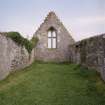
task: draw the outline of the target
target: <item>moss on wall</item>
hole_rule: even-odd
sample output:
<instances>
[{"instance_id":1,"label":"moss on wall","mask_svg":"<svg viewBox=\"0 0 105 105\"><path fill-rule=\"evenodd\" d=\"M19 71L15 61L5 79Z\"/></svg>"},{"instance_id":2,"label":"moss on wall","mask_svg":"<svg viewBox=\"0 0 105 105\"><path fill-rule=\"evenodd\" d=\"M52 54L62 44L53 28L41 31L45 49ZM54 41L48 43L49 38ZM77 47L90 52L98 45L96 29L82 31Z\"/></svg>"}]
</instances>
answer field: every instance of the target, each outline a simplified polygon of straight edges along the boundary
<instances>
[{"instance_id":1,"label":"moss on wall","mask_svg":"<svg viewBox=\"0 0 105 105\"><path fill-rule=\"evenodd\" d=\"M16 32L8 32L7 31L6 36L9 37L19 45L24 46L25 46L25 47L30 54L33 48L34 48L38 41L38 39L36 38L32 38L32 40L30 41L27 39L23 37L22 36L20 33Z\"/></svg>"}]
</instances>

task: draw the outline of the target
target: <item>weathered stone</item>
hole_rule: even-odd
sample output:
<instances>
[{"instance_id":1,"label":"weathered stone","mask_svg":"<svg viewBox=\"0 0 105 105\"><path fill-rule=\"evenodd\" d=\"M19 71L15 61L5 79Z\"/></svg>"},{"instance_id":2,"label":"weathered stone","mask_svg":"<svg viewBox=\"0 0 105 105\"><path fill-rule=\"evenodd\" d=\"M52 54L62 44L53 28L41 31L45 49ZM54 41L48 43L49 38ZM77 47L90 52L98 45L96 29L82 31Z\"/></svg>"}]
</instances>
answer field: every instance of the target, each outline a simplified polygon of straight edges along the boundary
<instances>
[{"instance_id":1,"label":"weathered stone","mask_svg":"<svg viewBox=\"0 0 105 105\"><path fill-rule=\"evenodd\" d=\"M31 57L30 59L29 55L30 56L28 52L25 48L26 47L20 46L11 39L5 36L5 33L0 33L0 80L4 78L11 72L15 70L19 70L27 66L32 63L34 59ZM33 56L33 54L30 55Z\"/></svg>"},{"instance_id":2,"label":"weathered stone","mask_svg":"<svg viewBox=\"0 0 105 105\"><path fill-rule=\"evenodd\" d=\"M47 61L54 61L58 62L69 61L70 58L69 57L70 53L69 55L69 45L74 43L74 40L73 39L63 25L55 14L54 12L50 12L43 23L41 25L34 35L34 37L38 37L39 39L39 41L35 49L35 58L36 60ZM57 36L57 48L53 49L49 49L48 46L48 30L52 27L56 30Z\"/></svg>"},{"instance_id":3,"label":"weathered stone","mask_svg":"<svg viewBox=\"0 0 105 105\"><path fill-rule=\"evenodd\" d=\"M97 36L89 38L90 39L86 39L76 43L71 46L70 47L70 51L72 58L71 57L71 62L84 65L90 68L96 69L99 73L100 72L101 75L104 80L105 80L105 59L104 61L105 57L105 40L103 36L105 35L103 34L98 36Z\"/></svg>"}]
</instances>

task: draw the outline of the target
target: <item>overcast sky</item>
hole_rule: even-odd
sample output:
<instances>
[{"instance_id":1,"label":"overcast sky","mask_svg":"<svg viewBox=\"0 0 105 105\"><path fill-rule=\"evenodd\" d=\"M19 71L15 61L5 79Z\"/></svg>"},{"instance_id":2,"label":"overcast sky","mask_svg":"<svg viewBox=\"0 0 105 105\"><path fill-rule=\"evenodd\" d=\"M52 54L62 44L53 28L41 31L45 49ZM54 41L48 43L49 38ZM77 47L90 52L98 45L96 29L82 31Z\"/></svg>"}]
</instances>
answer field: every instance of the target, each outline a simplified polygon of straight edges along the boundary
<instances>
[{"instance_id":1,"label":"overcast sky","mask_svg":"<svg viewBox=\"0 0 105 105\"><path fill-rule=\"evenodd\" d=\"M55 11L56 14L60 19L71 34L72 36L75 40L79 40L95 35L105 33L105 0L0 0L0 30L1 32L8 31L17 31L21 33L24 37L30 36L31 37L43 21L47 14L51 11Z\"/></svg>"}]
</instances>

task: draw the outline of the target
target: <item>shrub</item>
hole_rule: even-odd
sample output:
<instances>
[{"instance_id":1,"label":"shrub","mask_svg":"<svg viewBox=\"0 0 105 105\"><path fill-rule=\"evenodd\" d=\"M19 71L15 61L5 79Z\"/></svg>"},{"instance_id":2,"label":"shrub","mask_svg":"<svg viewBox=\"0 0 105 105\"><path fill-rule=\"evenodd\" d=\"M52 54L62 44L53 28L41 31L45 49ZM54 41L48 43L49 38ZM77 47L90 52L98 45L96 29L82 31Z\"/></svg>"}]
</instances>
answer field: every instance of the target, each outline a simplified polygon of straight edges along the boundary
<instances>
[{"instance_id":1,"label":"shrub","mask_svg":"<svg viewBox=\"0 0 105 105\"><path fill-rule=\"evenodd\" d=\"M15 32L7 32L7 37L9 37L18 44L21 45L25 45L23 44L24 38L19 34L21 33Z\"/></svg>"},{"instance_id":2,"label":"shrub","mask_svg":"<svg viewBox=\"0 0 105 105\"><path fill-rule=\"evenodd\" d=\"M31 40L32 43L34 47L36 46L38 41L39 41L38 37L33 37Z\"/></svg>"},{"instance_id":3,"label":"shrub","mask_svg":"<svg viewBox=\"0 0 105 105\"><path fill-rule=\"evenodd\" d=\"M33 42L28 40L28 39L25 38L20 35L20 33L16 32L7 32L7 37L9 37L19 45L24 46L25 46L25 47L30 54L31 52L34 47L34 45L37 43L35 42L34 41L35 40L37 39L33 39L33 40ZM35 44L33 44L34 42Z\"/></svg>"}]
</instances>

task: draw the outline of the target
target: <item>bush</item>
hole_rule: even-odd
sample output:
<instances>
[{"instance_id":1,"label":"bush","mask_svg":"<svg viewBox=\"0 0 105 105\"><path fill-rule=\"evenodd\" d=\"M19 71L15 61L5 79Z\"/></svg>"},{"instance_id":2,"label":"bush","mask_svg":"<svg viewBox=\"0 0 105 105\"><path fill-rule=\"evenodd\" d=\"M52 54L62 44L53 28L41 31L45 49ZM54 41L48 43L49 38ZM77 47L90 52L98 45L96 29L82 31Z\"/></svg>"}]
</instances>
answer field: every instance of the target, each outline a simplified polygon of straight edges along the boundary
<instances>
[{"instance_id":1,"label":"bush","mask_svg":"<svg viewBox=\"0 0 105 105\"><path fill-rule=\"evenodd\" d=\"M30 41L25 38L24 37L24 41L23 42L25 47L28 51L30 54L31 52L34 47L32 43L30 42L32 41Z\"/></svg>"},{"instance_id":2,"label":"bush","mask_svg":"<svg viewBox=\"0 0 105 105\"><path fill-rule=\"evenodd\" d=\"M29 41L29 40L21 36L20 33L16 32L8 32L7 35L7 37L9 37L19 45L24 46L25 46L25 47L30 54L32 50L33 49L35 44L32 44L37 42L35 42Z\"/></svg>"},{"instance_id":3,"label":"bush","mask_svg":"<svg viewBox=\"0 0 105 105\"><path fill-rule=\"evenodd\" d=\"M32 43L34 47L38 44L36 43L40 40L36 37L33 37L31 40Z\"/></svg>"},{"instance_id":4,"label":"bush","mask_svg":"<svg viewBox=\"0 0 105 105\"><path fill-rule=\"evenodd\" d=\"M21 45L25 45L23 44L24 38L19 34L21 33L15 32L8 32L7 35L7 37L9 37L18 44Z\"/></svg>"}]
</instances>

